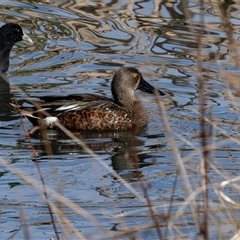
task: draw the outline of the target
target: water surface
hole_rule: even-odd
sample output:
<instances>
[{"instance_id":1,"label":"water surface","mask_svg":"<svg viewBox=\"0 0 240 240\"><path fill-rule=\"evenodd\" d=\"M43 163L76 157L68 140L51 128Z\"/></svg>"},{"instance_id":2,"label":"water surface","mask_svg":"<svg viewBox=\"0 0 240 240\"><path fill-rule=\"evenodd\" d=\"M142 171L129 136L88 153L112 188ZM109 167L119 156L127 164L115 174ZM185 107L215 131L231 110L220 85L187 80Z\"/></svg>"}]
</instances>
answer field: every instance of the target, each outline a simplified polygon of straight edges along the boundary
<instances>
[{"instance_id":1,"label":"water surface","mask_svg":"<svg viewBox=\"0 0 240 240\"><path fill-rule=\"evenodd\" d=\"M11 97L58 95L64 95L78 93L94 93L111 97L110 87L111 79L115 70L122 66L131 66L139 68L145 79L168 94L164 100L176 145L183 158L192 153L191 159L185 158L185 165L193 190L201 185L201 177L199 173L200 155L195 149L200 146L199 135L199 86L196 75L198 52L197 34L192 34L191 29L197 32L201 31L201 22L200 7L196 1L106 1L9 1L5 0L0 3L1 25L7 22L18 22L35 43L32 47L18 42L11 54L10 66L7 76L11 84L1 88L1 99L2 109L0 117L0 154L3 159L29 176L40 179L29 141L25 134L18 113L12 111L9 105ZM149 211L145 204L138 199L110 172L88 154L75 142L59 131L48 131L51 149L47 151L44 138L37 131L31 138L46 185L62 194L68 199L92 214L101 224L104 231L100 231L93 223L69 208L60 206L71 223L88 239L99 239L107 234L122 233L127 228L152 225L152 219L148 217ZM153 96L138 92L150 114L150 122L136 137L130 132L117 133L82 133L78 136L105 163L145 197L141 185L141 178L148 190L148 196L161 215L168 212L170 198L175 202L171 212L176 213L188 196L181 177L177 172L177 167L160 115L159 108ZM234 56L229 47L229 39L223 27L219 11L232 23L234 40L239 39L240 9L239 4L229 1L213 1L204 5L203 58L203 77L206 81L205 91L208 96L207 109L211 118L217 119L216 123L221 129L214 129L213 142L216 148L212 162L218 169L220 173L211 168L208 173L212 184L219 184L226 178L239 175L239 145L237 141L225 141L225 133L238 138L238 98L232 100L226 76L233 81L238 78L239 73ZM46 204L32 189L30 183L26 183L2 165L0 171L1 182L0 189L0 230L2 239L26 239L26 228L32 239L56 239ZM182 235L194 239L199 237L190 211L187 206L173 222ZM211 232L211 239L217 239L222 233L227 239L232 235L233 225L214 221L220 216L213 205ZM154 227L134 232L134 236L145 239L159 239L158 234ZM229 187L226 192L234 199L239 199L238 192ZM209 194L210 202L215 202L219 199L210 186ZM238 97L236 81L232 85L234 96ZM25 129L32 129L27 119L23 119ZM238 211L233 211L232 218L239 221ZM59 225L58 230L63 239L67 239ZM174 232L169 231L166 236L176 236ZM56 223L60 223L62 219L56 217ZM166 233L163 223L162 234ZM119 213L126 214L120 218ZM224 220L228 221L228 217L224 216ZM172 195L175 182L175 191ZM201 199L199 194L196 199Z\"/></svg>"}]
</instances>

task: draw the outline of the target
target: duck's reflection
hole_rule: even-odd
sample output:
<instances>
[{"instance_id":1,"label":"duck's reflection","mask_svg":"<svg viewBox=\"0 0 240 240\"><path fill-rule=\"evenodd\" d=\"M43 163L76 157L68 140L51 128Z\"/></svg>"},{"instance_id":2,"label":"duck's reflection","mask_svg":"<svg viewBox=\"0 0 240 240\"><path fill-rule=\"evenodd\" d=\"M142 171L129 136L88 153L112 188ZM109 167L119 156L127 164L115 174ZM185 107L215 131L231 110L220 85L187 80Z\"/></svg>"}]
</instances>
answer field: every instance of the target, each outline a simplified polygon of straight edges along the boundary
<instances>
[{"instance_id":1,"label":"duck's reflection","mask_svg":"<svg viewBox=\"0 0 240 240\"><path fill-rule=\"evenodd\" d=\"M99 156L107 160L106 156L109 156L111 160L111 165L114 170L126 180L131 182L136 181L142 176L141 168L154 164L154 160L153 153L155 153L156 145L152 146L146 145L146 141L150 138L157 138L165 136L161 134L147 136L145 129L143 129L136 135L129 131L123 132L87 132L75 133L76 136L87 145L87 147L94 151ZM51 147L51 153L47 152L45 146L42 141L33 141L39 143L34 144L34 148L40 153L38 160L45 159L50 155L54 158L61 159L61 157L66 160L66 155L77 156L79 157L79 153L83 153L81 157L86 158L85 151L74 141L69 139L66 135L61 132L56 130L57 131L47 131L47 136L49 139L49 143ZM23 147L28 145L28 139L23 139L18 141L22 148ZM35 133L32 137L33 139L42 137L39 133ZM160 149L163 145L158 144L157 148Z\"/></svg>"}]
</instances>

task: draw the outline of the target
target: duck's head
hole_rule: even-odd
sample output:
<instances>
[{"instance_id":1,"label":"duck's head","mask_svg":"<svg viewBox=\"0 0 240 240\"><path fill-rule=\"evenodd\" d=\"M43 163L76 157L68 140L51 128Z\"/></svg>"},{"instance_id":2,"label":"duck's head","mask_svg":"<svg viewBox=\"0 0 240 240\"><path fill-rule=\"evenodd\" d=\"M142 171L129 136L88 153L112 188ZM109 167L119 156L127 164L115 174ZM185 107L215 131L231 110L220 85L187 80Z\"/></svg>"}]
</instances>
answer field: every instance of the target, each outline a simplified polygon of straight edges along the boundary
<instances>
[{"instance_id":1,"label":"duck's head","mask_svg":"<svg viewBox=\"0 0 240 240\"><path fill-rule=\"evenodd\" d=\"M141 74L136 68L130 67L121 67L121 68L117 70L113 77L111 88L114 99L118 104L124 107L132 106L133 105L136 98L134 91L138 89L148 93L154 94L156 90L161 96L166 94L161 91L154 88L152 85L145 81Z\"/></svg>"}]
</instances>

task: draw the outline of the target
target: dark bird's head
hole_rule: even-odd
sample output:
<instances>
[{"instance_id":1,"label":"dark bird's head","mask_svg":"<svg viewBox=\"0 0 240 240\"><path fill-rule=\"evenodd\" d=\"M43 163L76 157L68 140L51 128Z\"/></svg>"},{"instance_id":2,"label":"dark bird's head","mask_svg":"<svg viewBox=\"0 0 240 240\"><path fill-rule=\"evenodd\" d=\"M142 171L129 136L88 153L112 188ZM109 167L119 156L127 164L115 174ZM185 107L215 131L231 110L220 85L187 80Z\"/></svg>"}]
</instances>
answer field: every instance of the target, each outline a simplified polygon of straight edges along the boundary
<instances>
[{"instance_id":1,"label":"dark bird's head","mask_svg":"<svg viewBox=\"0 0 240 240\"><path fill-rule=\"evenodd\" d=\"M8 23L4 25L0 28L0 38L1 44L5 43L6 44L12 44L12 46L17 42L21 41L25 41L31 44L33 44L33 43L30 37L25 34L22 29L18 24L12 23Z\"/></svg>"},{"instance_id":2,"label":"dark bird's head","mask_svg":"<svg viewBox=\"0 0 240 240\"><path fill-rule=\"evenodd\" d=\"M25 34L22 29L18 24L12 23L7 23L0 28L0 71L3 72L7 71L7 70L9 66L9 58L10 52L12 48L15 43L21 41L25 41L31 44L33 44L33 43L30 37Z\"/></svg>"}]
</instances>

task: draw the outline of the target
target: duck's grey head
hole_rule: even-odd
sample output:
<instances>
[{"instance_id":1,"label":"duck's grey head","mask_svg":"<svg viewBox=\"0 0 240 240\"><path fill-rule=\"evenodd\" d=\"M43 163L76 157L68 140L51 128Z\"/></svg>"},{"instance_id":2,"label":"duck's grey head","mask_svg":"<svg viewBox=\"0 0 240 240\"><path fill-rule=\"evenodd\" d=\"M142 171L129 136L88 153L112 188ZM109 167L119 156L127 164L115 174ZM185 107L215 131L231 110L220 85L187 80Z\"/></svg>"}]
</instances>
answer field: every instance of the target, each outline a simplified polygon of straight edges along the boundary
<instances>
[{"instance_id":1,"label":"duck's grey head","mask_svg":"<svg viewBox=\"0 0 240 240\"><path fill-rule=\"evenodd\" d=\"M142 77L141 78L141 74L137 69L130 67L122 67L116 71L113 77L111 88L114 99L118 104L125 107L127 106L131 106L133 103L135 99L134 92L138 87Z\"/></svg>"},{"instance_id":2,"label":"duck's grey head","mask_svg":"<svg viewBox=\"0 0 240 240\"><path fill-rule=\"evenodd\" d=\"M134 95L134 91L138 89L152 94L156 91L158 91L160 95L165 95L164 93L159 90L156 89L150 84L143 79L142 75L136 68L130 67L123 67L119 69L118 69L114 75L113 80L111 86L112 93L115 101L120 105L126 107L132 106L133 105L135 100L136 100L136 96Z\"/></svg>"}]
</instances>

